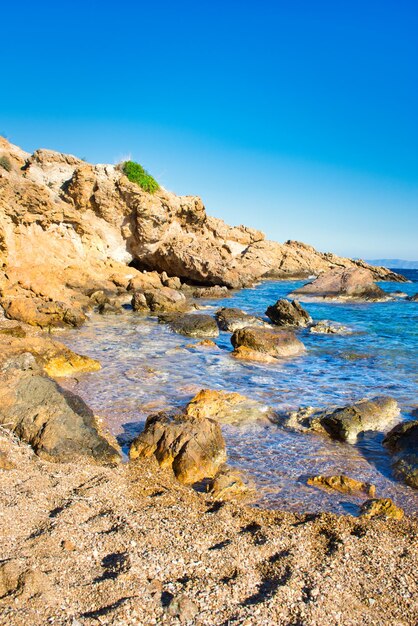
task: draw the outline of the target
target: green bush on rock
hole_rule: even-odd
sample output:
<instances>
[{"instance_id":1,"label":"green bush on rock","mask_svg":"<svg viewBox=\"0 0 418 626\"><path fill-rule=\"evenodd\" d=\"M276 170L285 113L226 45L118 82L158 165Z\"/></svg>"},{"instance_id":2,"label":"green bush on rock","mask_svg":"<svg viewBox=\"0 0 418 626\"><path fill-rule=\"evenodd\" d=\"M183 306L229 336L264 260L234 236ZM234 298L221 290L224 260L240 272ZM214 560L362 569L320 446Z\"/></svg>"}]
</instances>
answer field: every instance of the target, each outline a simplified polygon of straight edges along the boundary
<instances>
[{"instance_id":1,"label":"green bush on rock","mask_svg":"<svg viewBox=\"0 0 418 626\"><path fill-rule=\"evenodd\" d=\"M140 164L133 161L125 161L122 166L122 170L129 180L131 182L138 184L143 190L148 192L153 193L159 189L160 187L156 180L143 168Z\"/></svg>"}]
</instances>

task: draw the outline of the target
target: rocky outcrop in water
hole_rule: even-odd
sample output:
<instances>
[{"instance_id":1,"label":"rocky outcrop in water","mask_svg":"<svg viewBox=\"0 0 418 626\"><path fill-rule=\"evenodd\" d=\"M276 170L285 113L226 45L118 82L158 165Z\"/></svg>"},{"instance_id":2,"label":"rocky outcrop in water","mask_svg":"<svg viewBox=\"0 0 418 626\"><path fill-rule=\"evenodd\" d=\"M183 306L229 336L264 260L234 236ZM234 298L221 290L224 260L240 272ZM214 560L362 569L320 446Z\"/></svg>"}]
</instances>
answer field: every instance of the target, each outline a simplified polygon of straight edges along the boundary
<instances>
[{"instance_id":1,"label":"rocky outcrop in water","mask_svg":"<svg viewBox=\"0 0 418 626\"><path fill-rule=\"evenodd\" d=\"M384 519L391 518L397 520L403 519L404 515L404 511L400 507L396 506L390 498L382 498L378 499L370 499L363 503L360 510L360 514L362 517L371 518Z\"/></svg>"},{"instance_id":2,"label":"rocky outcrop in water","mask_svg":"<svg viewBox=\"0 0 418 626\"><path fill-rule=\"evenodd\" d=\"M241 424L246 422L259 420L266 421L273 412L268 406L235 392L231 392L208 389L202 389L188 404L185 410L185 414L198 418L210 418L215 419L221 423L234 424Z\"/></svg>"},{"instance_id":3,"label":"rocky outcrop in water","mask_svg":"<svg viewBox=\"0 0 418 626\"><path fill-rule=\"evenodd\" d=\"M337 268L323 274L313 281L295 290L292 295L305 299L325 299L378 301L390 299L389 297L379 286L374 283L375 277L369 268Z\"/></svg>"},{"instance_id":4,"label":"rocky outcrop in water","mask_svg":"<svg viewBox=\"0 0 418 626\"><path fill-rule=\"evenodd\" d=\"M297 338L293 332L271 328L255 327L247 327L234 332L231 338L231 343L236 351L243 347L257 353L261 353L275 358L295 356L303 353L305 349L303 343Z\"/></svg>"},{"instance_id":5,"label":"rocky outcrop in water","mask_svg":"<svg viewBox=\"0 0 418 626\"><path fill-rule=\"evenodd\" d=\"M393 454L394 467L395 473L405 481L410 486L418 489L418 420L399 423L386 436L383 443Z\"/></svg>"},{"instance_id":6,"label":"rocky outcrop in water","mask_svg":"<svg viewBox=\"0 0 418 626\"><path fill-rule=\"evenodd\" d=\"M252 326L260 324L263 324L263 321L256 317L245 312L238 308L230 307L224 307L216 312L215 317L219 327L222 330L230 332L241 329L247 326Z\"/></svg>"},{"instance_id":7,"label":"rocky outcrop in water","mask_svg":"<svg viewBox=\"0 0 418 626\"><path fill-rule=\"evenodd\" d=\"M319 475L313 476L308 478L307 483L309 485L317 487L324 487L332 489L342 493L350 494L363 493L371 497L374 497L376 493L376 489L374 485L357 480L343 474L339 475L327 476Z\"/></svg>"},{"instance_id":8,"label":"rocky outcrop in water","mask_svg":"<svg viewBox=\"0 0 418 626\"><path fill-rule=\"evenodd\" d=\"M244 226L230 227L221 220L208 216L200 198L193 196L178 196L161 188L154 194L147 193L125 176L119 168L112 165L91 165L73 156L42 149L30 155L0 137L0 155L10 160L11 170L0 167L0 260L3 269L0 275L0 302L9 318L47 327L65 324L78 325L84 321L86 310L93 305L88 295L98 289L117 296L125 293L130 281L142 280L141 270L155 270L164 274L164 287L178 288L180 281L203 285L223 285L229 287L243 287L265 277L307 276L322 273L334 267L366 267L365 263L318 252L308 245L292 241L283 244L267 241L261 232ZM375 279L403 280L384 268L370 268Z\"/></svg>"},{"instance_id":9,"label":"rocky outcrop in water","mask_svg":"<svg viewBox=\"0 0 418 626\"><path fill-rule=\"evenodd\" d=\"M265 313L272 323L278 326L284 326L307 327L312 321L312 319L306 310L295 300L291 301L284 299L279 299L275 304L268 307Z\"/></svg>"},{"instance_id":10,"label":"rocky outcrop in water","mask_svg":"<svg viewBox=\"0 0 418 626\"><path fill-rule=\"evenodd\" d=\"M209 315L203 314L185 314L187 315L175 316L173 319L169 320L169 325L172 330L177 333L188 337L199 338L214 338L218 337L219 333L218 327L214 318Z\"/></svg>"}]
</instances>

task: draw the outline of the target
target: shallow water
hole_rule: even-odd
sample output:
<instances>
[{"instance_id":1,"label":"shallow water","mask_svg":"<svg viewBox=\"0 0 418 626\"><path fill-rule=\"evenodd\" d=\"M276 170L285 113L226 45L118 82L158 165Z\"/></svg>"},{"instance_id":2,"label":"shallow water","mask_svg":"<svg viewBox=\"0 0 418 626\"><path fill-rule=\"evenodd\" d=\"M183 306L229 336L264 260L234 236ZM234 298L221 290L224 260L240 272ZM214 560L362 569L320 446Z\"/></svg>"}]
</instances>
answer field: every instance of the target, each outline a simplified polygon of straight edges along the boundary
<instances>
[{"instance_id":1,"label":"shallow water","mask_svg":"<svg viewBox=\"0 0 418 626\"><path fill-rule=\"evenodd\" d=\"M104 418L110 430L124 445L141 431L146 416L152 412L185 403L202 387L235 391L262 401L277 410L294 409L303 406L325 407L383 394L395 397L401 406L401 419L411 419L411 410L418 405L417 382L418 304L400 298L393 302L360 304L315 303L303 304L315 320L328 319L342 323L353 329L353 334L341 336L309 334L305 329L298 334L308 350L305 355L272 365L242 363L231 358L230 333L222 332L216 342L220 349L192 350L186 347L195 340L174 334L164 325L129 311L120 316L93 316L85 326L76 331L66 331L61 339L74 350L99 359L104 369L97 373L80 375L62 383L83 397L96 413ZM302 512L323 510L356 514L362 499L306 486L306 475L343 473L376 484L378 496L391 498L411 513L418 513L418 492L395 480L391 471L390 456L382 446L383 433L366 433L354 444L333 442L319 435L291 432L277 425L255 424L239 426L223 426L223 432L227 442L229 463L245 469L259 488L259 505ZM222 306L235 306L259 315L280 297L286 297L301 281L274 281L241 291L224 300L201 301L209 313ZM387 292L399 290L409 294L417 293L418 287L416 283L380 283ZM418 272L410 272L409 277L418 280Z\"/></svg>"}]
</instances>

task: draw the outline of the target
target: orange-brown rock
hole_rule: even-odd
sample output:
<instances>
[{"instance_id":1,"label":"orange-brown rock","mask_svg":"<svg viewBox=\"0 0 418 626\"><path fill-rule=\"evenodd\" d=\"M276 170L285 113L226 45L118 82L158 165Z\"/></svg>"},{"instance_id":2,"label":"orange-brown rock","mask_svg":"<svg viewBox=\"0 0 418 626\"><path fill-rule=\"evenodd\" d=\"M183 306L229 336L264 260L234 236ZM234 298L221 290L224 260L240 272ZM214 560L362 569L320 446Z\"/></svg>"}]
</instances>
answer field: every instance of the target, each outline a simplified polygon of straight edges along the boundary
<instances>
[{"instance_id":1,"label":"orange-brown rock","mask_svg":"<svg viewBox=\"0 0 418 626\"><path fill-rule=\"evenodd\" d=\"M307 484L312 486L321 487L326 487L340 492L349 494L356 493L363 493L371 497L375 497L376 491L375 486L369 483L362 482L345 475L336 475L330 476L316 475L318 476L313 476L307 479Z\"/></svg>"},{"instance_id":2,"label":"orange-brown rock","mask_svg":"<svg viewBox=\"0 0 418 626\"><path fill-rule=\"evenodd\" d=\"M271 413L271 409L269 407L238 393L208 389L202 389L199 393L195 395L185 408L185 413L190 416L200 419L209 418L215 419L222 423L239 423L256 420L266 420Z\"/></svg>"},{"instance_id":3,"label":"orange-brown rock","mask_svg":"<svg viewBox=\"0 0 418 626\"><path fill-rule=\"evenodd\" d=\"M404 511L400 507L396 506L390 498L383 498L381 499L370 499L363 503L360 512L360 516L368 518L390 518L400 520L404 518Z\"/></svg>"},{"instance_id":4,"label":"orange-brown rock","mask_svg":"<svg viewBox=\"0 0 418 626\"><path fill-rule=\"evenodd\" d=\"M257 351L249 348L243 345L235 348L231 355L231 356L238 360L263 363L264 364L268 364L277 363L278 359L266 353Z\"/></svg>"},{"instance_id":5,"label":"orange-brown rock","mask_svg":"<svg viewBox=\"0 0 418 626\"><path fill-rule=\"evenodd\" d=\"M356 267L342 267L326 272L315 280L295 290L292 295L305 299L328 299L351 300L385 300L390 297L377 285L374 282L375 277L371 269Z\"/></svg>"},{"instance_id":6,"label":"orange-brown rock","mask_svg":"<svg viewBox=\"0 0 418 626\"><path fill-rule=\"evenodd\" d=\"M234 348L237 349L243 346L253 351L264 353L276 358L281 357L287 357L299 355L305 351L304 345L295 335L292 331L279 330L275 328L255 327L245 327L234 332L231 338L231 342Z\"/></svg>"},{"instance_id":7,"label":"orange-brown rock","mask_svg":"<svg viewBox=\"0 0 418 626\"><path fill-rule=\"evenodd\" d=\"M175 414L159 413L148 417L143 432L132 442L129 453L131 460L155 456L161 467L167 467L172 469L177 479L184 484L191 484L215 476L220 465L226 461L225 443L218 423L210 419L192 417L181 413Z\"/></svg>"},{"instance_id":8,"label":"orange-brown rock","mask_svg":"<svg viewBox=\"0 0 418 626\"><path fill-rule=\"evenodd\" d=\"M214 500L221 501L233 500L245 497L247 498L255 492L254 487L245 478L242 472L227 465L223 465L213 479L210 480L208 486L208 491Z\"/></svg>"}]
</instances>

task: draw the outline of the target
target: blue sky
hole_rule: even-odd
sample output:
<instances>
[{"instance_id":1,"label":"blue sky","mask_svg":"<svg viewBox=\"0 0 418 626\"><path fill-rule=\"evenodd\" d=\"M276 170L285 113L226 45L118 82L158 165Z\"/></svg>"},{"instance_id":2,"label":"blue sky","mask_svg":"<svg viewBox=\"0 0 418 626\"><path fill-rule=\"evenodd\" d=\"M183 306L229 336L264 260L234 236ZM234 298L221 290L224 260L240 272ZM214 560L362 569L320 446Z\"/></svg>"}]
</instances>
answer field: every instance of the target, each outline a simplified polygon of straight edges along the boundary
<instances>
[{"instance_id":1,"label":"blue sky","mask_svg":"<svg viewBox=\"0 0 418 626\"><path fill-rule=\"evenodd\" d=\"M10 1L2 6L2 64L0 110L0 132L29 151L44 147L70 152L94 162L114 162L128 155L142 163L164 186L178 193L201 195L209 212L231 223L244 223L262 229L272 240L300 239L326 251L365 258L388 257L418 259L418 3L411 1L253 1L108 2L23 2L13 5Z\"/></svg>"}]
</instances>

